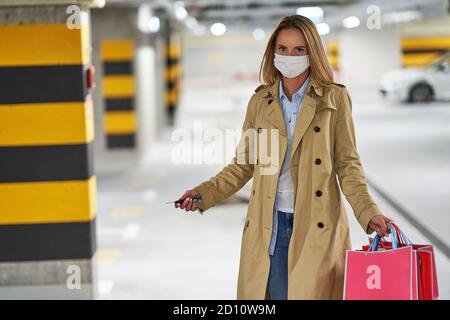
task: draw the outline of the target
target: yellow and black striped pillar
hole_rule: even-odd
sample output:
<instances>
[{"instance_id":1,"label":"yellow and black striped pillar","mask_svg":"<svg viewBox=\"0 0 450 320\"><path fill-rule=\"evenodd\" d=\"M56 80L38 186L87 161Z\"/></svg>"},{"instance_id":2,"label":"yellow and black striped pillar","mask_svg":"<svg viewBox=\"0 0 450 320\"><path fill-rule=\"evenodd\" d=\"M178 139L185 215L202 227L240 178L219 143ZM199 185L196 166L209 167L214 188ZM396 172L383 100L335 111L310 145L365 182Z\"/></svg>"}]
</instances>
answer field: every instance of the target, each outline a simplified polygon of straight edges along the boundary
<instances>
[{"instance_id":1,"label":"yellow and black striped pillar","mask_svg":"<svg viewBox=\"0 0 450 320\"><path fill-rule=\"evenodd\" d=\"M136 144L136 122L135 99L135 83L133 71L133 64L134 50L133 41L128 39L120 39L118 40L104 40L101 44L101 56L103 68L103 91L105 110L104 120L107 145L107 149L120 148L134 148Z\"/></svg>"},{"instance_id":2,"label":"yellow and black striped pillar","mask_svg":"<svg viewBox=\"0 0 450 320\"><path fill-rule=\"evenodd\" d=\"M340 70L339 50L339 45L337 41L329 41L327 45L328 55L328 59L331 66L335 74L339 74Z\"/></svg>"},{"instance_id":3,"label":"yellow and black striped pillar","mask_svg":"<svg viewBox=\"0 0 450 320\"><path fill-rule=\"evenodd\" d=\"M165 78L166 86L165 101L168 113L169 118L172 123L174 115L179 102L180 91L181 67L181 48L180 44L176 42L171 38L166 45L166 49L165 53L166 57L166 67Z\"/></svg>"},{"instance_id":4,"label":"yellow and black striped pillar","mask_svg":"<svg viewBox=\"0 0 450 320\"><path fill-rule=\"evenodd\" d=\"M424 66L435 61L443 54L450 50L450 36L444 37L428 37L406 37L401 40L402 60L402 67L417 67Z\"/></svg>"},{"instance_id":5,"label":"yellow and black striped pillar","mask_svg":"<svg viewBox=\"0 0 450 320\"><path fill-rule=\"evenodd\" d=\"M87 70L90 64L90 30L88 22L83 22L81 28L70 29L65 25L66 6L48 12L59 12L60 21L44 22L29 9L27 21L27 10L5 9L11 21L0 21L0 262L91 259L96 251L95 217L96 213L96 177L93 172L92 157L92 143L94 138L93 107L87 81Z\"/></svg>"}]
</instances>

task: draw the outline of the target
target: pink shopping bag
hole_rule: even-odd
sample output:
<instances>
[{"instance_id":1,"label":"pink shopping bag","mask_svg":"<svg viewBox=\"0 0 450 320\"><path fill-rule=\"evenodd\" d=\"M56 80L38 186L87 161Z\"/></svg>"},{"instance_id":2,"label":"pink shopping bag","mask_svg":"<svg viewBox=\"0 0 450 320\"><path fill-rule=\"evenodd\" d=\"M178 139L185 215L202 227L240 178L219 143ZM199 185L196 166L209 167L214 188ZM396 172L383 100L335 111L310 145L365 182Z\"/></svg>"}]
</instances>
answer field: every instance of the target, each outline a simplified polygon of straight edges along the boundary
<instances>
[{"instance_id":1,"label":"pink shopping bag","mask_svg":"<svg viewBox=\"0 0 450 320\"><path fill-rule=\"evenodd\" d=\"M432 245L417 244L413 244L402 230L401 231L395 223L390 224L395 228L399 247L403 247L411 244L414 252L415 251L417 255L417 265L418 299L421 300L437 300L439 295L438 283L434 250ZM379 242L379 248L388 249L388 250L392 249L392 243L387 241ZM370 245L363 246L363 250L365 251L369 250L374 239L369 238Z\"/></svg>"},{"instance_id":2,"label":"pink shopping bag","mask_svg":"<svg viewBox=\"0 0 450 320\"><path fill-rule=\"evenodd\" d=\"M428 246L414 246L402 231L395 225L391 223L392 242L383 242L378 234L369 246L365 246L362 251L347 251L345 266L344 293L343 300L406 300L429 299L437 299L437 279L432 275L435 271L432 249Z\"/></svg>"}]
</instances>

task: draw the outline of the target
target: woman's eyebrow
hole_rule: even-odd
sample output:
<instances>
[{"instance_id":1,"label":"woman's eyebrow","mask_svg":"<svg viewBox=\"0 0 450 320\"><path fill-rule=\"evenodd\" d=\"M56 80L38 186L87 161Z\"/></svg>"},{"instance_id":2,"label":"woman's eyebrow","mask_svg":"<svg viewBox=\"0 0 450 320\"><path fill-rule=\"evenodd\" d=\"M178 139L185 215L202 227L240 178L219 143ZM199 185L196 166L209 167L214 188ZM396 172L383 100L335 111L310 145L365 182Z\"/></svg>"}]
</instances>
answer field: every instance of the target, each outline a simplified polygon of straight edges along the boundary
<instances>
[{"instance_id":1,"label":"woman's eyebrow","mask_svg":"<svg viewBox=\"0 0 450 320\"><path fill-rule=\"evenodd\" d=\"M294 47L296 48L305 48L305 46L301 45L297 46ZM287 47L281 44L279 44L276 46Z\"/></svg>"}]
</instances>

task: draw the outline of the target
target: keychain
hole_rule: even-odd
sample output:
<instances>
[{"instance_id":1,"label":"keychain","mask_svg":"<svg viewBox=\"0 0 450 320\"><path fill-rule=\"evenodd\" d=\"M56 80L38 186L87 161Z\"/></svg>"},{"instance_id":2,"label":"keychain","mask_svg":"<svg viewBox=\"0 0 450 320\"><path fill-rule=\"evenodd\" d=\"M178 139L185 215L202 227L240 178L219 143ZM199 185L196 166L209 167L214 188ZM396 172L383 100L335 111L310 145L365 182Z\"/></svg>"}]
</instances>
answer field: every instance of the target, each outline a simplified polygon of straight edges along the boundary
<instances>
[{"instance_id":1,"label":"keychain","mask_svg":"<svg viewBox=\"0 0 450 320\"><path fill-rule=\"evenodd\" d=\"M200 201L202 200L200 199L202 199L200 195L195 195L193 196L187 197L190 198L196 202L196 203ZM181 204L186 198L182 199L180 199L175 201L167 202L166 203L166 204L173 203L177 204ZM203 215L203 214L200 210L199 213Z\"/></svg>"}]
</instances>

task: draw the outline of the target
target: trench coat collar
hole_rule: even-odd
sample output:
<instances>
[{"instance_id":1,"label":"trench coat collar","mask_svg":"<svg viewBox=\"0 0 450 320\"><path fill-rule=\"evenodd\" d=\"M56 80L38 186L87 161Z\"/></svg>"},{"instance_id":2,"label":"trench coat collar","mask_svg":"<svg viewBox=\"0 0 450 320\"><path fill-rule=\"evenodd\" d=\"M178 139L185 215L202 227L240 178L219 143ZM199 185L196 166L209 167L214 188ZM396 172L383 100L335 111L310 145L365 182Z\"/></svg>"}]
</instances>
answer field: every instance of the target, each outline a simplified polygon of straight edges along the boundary
<instances>
[{"instance_id":1,"label":"trench coat collar","mask_svg":"<svg viewBox=\"0 0 450 320\"><path fill-rule=\"evenodd\" d=\"M296 151L299 144L307 129L313 120L315 113L327 107L335 109L335 107L326 103L322 103L323 91L323 87L312 77L310 80L304 97L302 103L294 132L291 153L291 161ZM282 139L287 139L287 131L285 126L283 113L280 100L279 99L279 83L282 79L276 79L274 83L266 88L265 93L263 93L263 105L262 116L279 130Z\"/></svg>"}]
</instances>

